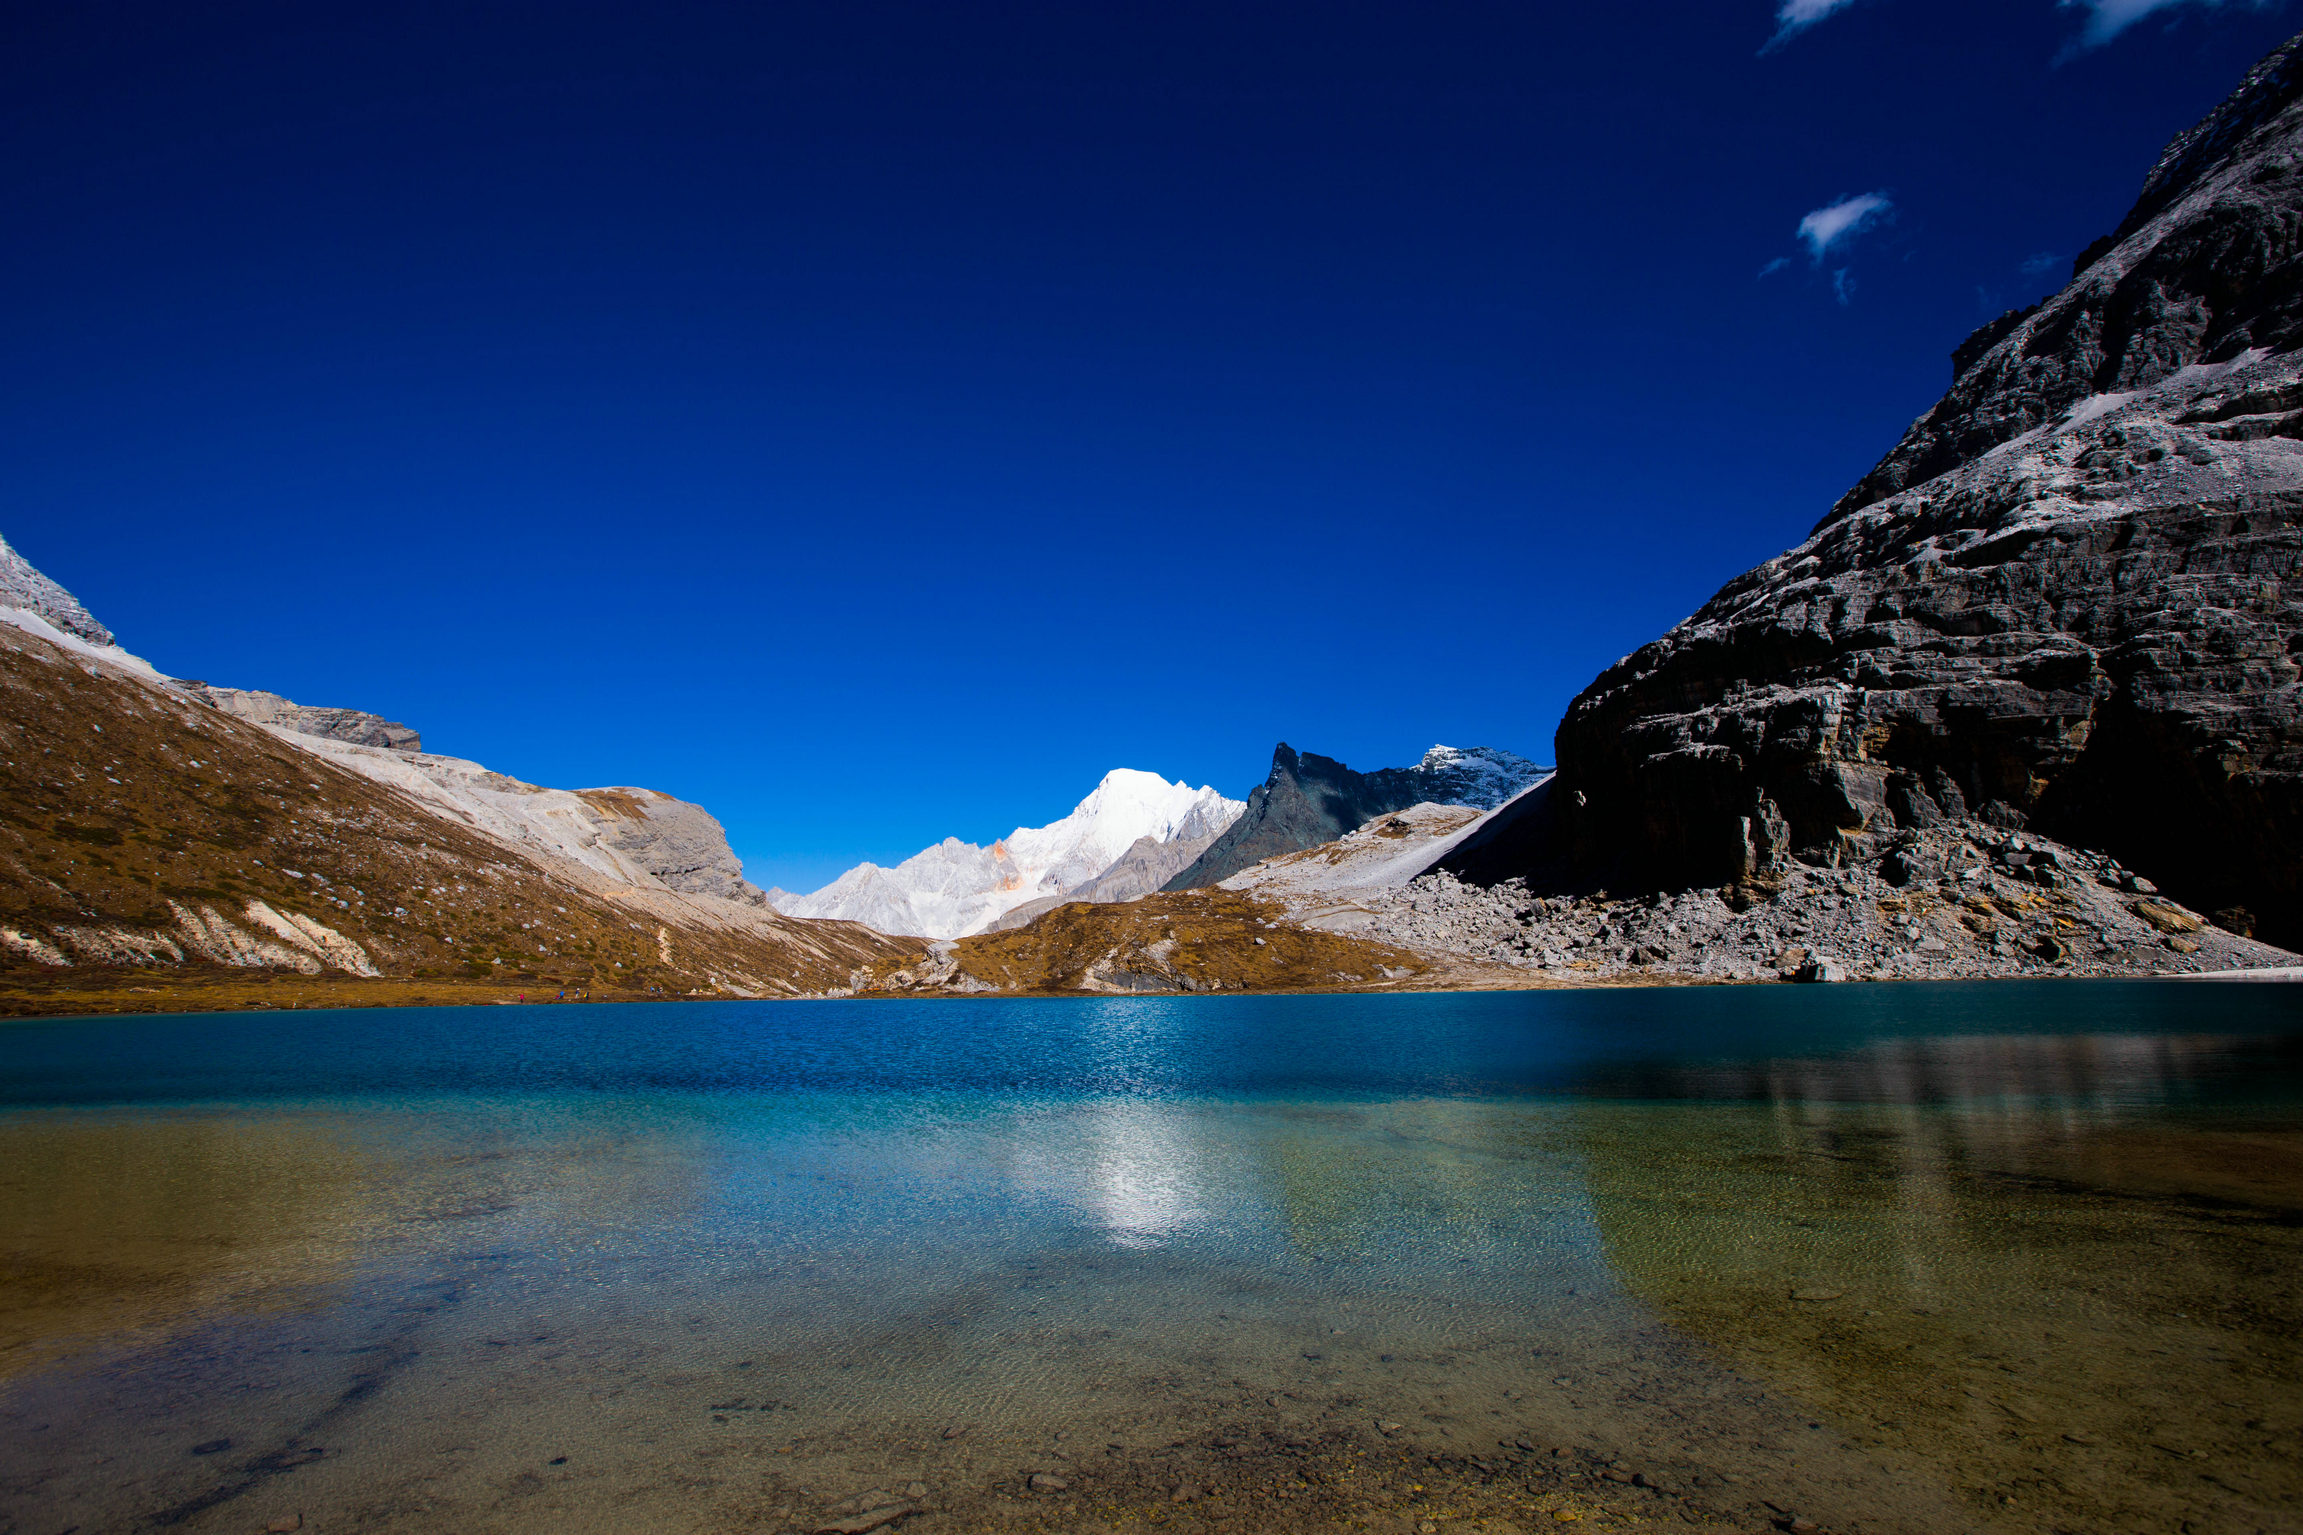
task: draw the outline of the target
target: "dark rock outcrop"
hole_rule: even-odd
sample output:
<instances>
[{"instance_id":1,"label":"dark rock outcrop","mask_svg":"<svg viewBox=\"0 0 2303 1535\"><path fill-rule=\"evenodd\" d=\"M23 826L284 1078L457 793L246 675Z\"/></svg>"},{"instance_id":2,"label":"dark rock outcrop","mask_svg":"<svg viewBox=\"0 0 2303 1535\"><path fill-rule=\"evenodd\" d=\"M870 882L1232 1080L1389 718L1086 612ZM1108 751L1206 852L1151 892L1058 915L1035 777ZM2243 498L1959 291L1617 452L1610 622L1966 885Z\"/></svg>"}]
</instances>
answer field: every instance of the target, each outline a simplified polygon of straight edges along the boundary
<instances>
[{"instance_id":1,"label":"dark rock outcrop","mask_svg":"<svg viewBox=\"0 0 2303 1535\"><path fill-rule=\"evenodd\" d=\"M2109 247L2093 254L2070 286L1975 351L1951 391L1797 548L1735 579L1686 622L1605 672L1574 701L1558 732L1559 778L1511 857L1480 873L1622 889L1765 881L1791 858L1821 866L1883 857L1897 828L1970 818L2107 850L2198 910L2247 907L2268 939L2294 946L2303 929L2303 353L2303 37L2273 53L2222 107L2168 148Z\"/></svg>"},{"instance_id":2,"label":"dark rock outcrop","mask_svg":"<svg viewBox=\"0 0 2303 1535\"><path fill-rule=\"evenodd\" d=\"M1377 817L1421 803L1464 805L1486 810L1503 803L1547 771L1526 759L1490 748L1457 749L1436 745L1416 767L1357 773L1335 759L1296 751L1280 742L1267 781L1252 792L1241 818L1163 889L1175 891L1211 886L1265 859L1329 842Z\"/></svg>"},{"instance_id":3,"label":"dark rock outcrop","mask_svg":"<svg viewBox=\"0 0 2303 1535\"><path fill-rule=\"evenodd\" d=\"M1817 531L1881 500L1955 469L1999 445L2051 422L2088 397L2149 387L2190 363L2228 360L2251 347L2284 353L2303 342L2303 287L2293 266L2303 228L2303 170L2292 111L2303 88L2303 37L2270 54L2217 110L2169 146L2146 179L2140 199L2100 251L2062 292L2031 309L1990 322L1953 355L1960 375L1942 401L1915 422L1892 452L1836 504Z\"/></svg>"}]
</instances>

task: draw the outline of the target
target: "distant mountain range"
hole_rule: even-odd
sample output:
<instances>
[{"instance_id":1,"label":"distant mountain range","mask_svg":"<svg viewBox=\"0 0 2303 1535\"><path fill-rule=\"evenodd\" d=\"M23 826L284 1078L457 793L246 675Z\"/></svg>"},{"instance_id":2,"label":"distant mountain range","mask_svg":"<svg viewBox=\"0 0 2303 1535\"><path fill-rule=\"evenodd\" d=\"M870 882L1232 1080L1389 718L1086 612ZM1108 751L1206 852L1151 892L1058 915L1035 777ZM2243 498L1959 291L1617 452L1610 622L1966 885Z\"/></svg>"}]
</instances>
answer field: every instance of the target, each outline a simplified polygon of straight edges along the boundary
<instances>
[{"instance_id":1,"label":"distant mountain range","mask_svg":"<svg viewBox=\"0 0 2303 1535\"><path fill-rule=\"evenodd\" d=\"M950 939L990 929L1012 915L1023 921L1066 899L1122 899L1152 890L1225 831L1245 807L1208 787L1196 789L1142 770L1112 770L1068 815L1044 827L1019 829L985 847L950 837L891 868L864 862L810 895L773 892L771 902L788 916L845 918L891 934Z\"/></svg>"},{"instance_id":2,"label":"distant mountain range","mask_svg":"<svg viewBox=\"0 0 2303 1535\"><path fill-rule=\"evenodd\" d=\"M1281 743L1269 779L1245 803L1136 770L1113 770L1070 815L1044 828L1021 828L986 848L951 837L890 869L863 863L812 895L773 892L771 902L787 915L846 918L888 933L944 940L1020 927L1061 904L1125 901L1159 890L1185 890L1215 883L1263 858L1327 842L1376 816L1421 803L1493 809L1548 771L1508 752L1435 746L1415 768L1356 773L1332 759L1300 753Z\"/></svg>"}]
</instances>

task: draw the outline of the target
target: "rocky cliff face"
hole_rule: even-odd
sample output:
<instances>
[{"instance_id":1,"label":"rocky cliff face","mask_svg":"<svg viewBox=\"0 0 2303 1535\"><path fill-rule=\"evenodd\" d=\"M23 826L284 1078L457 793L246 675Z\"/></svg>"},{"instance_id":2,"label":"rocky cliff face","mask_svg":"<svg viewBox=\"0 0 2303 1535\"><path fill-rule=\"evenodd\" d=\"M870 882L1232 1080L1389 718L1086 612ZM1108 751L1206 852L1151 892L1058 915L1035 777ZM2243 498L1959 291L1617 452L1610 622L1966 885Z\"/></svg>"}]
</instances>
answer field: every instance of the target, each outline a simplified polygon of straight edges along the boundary
<instances>
[{"instance_id":1,"label":"rocky cliff face","mask_svg":"<svg viewBox=\"0 0 2303 1535\"><path fill-rule=\"evenodd\" d=\"M202 681L187 680L179 684L185 692L231 715L320 738L410 752L422 751L420 733L401 724L364 711L337 707L300 705L280 695L264 691L214 687Z\"/></svg>"},{"instance_id":2,"label":"rocky cliff face","mask_svg":"<svg viewBox=\"0 0 2303 1535\"><path fill-rule=\"evenodd\" d=\"M96 620L79 600L24 559L4 539L0 537L0 607L15 608L34 613L63 632L97 646L109 646L115 643L113 632Z\"/></svg>"},{"instance_id":3,"label":"rocky cliff face","mask_svg":"<svg viewBox=\"0 0 2303 1535\"><path fill-rule=\"evenodd\" d=\"M1488 748L1433 747L1416 767L1357 773L1335 759L1299 752L1280 742L1267 781L1252 792L1246 810L1228 830L1163 888L1177 892L1216 884L1266 859L1331 842L1376 817L1423 803L1494 809L1547 771L1516 755Z\"/></svg>"},{"instance_id":4,"label":"rocky cliff face","mask_svg":"<svg viewBox=\"0 0 2303 1535\"><path fill-rule=\"evenodd\" d=\"M759 908L768 905L767 894L744 878L741 861L733 854L722 825L704 807L644 788L618 787L574 791L577 797L598 811L598 837L606 844L674 891L712 896Z\"/></svg>"},{"instance_id":5,"label":"rocky cliff face","mask_svg":"<svg viewBox=\"0 0 2303 1535\"><path fill-rule=\"evenodd\" d=\"M1669 887L1777 879L1792 859L1822 867L1878 859L1939 819L2022 826L2111 853L2205 912L2249 908L2275 941L2303 939L2303 583L2303 37L2268 57L2221 108L2167 149L2120 229L2084 255L2071 286L2033 311L2002 318L1959 349L1956 385L1797 548L1735 579L1689 620L1604 673L1573 703L1558 733L1559 778L1513 861L1540 883Z\"/></svg>"}]
</instances>

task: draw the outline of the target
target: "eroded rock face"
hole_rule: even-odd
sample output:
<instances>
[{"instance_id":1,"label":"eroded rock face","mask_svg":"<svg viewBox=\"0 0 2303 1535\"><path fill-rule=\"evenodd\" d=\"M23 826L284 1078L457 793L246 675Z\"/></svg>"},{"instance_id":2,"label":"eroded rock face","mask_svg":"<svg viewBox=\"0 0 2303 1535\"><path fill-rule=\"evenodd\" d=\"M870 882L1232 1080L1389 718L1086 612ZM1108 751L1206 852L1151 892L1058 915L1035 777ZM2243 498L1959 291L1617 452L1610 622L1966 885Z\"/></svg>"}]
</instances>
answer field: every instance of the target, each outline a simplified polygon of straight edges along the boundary
<instances>
[{"instance_id":1,"label":"eroded rock face","mask_svg":"<svg viewBox=\"0 0 2303 1535\"><path fill-rule=\"evenodd\" d=\"M337 707L300 705L280 695L264 691L214 687L197 679L179 683L180 689L223 711L245 719L325 739L408 752L422 751L420 733L406 726L365 711Z\"/></svg>"},{"instance_id":2,"label":"eroded rock face","mask_svg":"<svg viewBox=\"0 0 2303 1535\"><path fill-rule=\"evenodd\" d=\"M24 559L4 538L0 538L0 607L10 607L32 612L62 631L94 645L108 646L116 643L113 632L94 618L79 600Z\"/></svg>"},{"instance_id":3,"label":"eroded rock face","mask_svg":"<svg viewBox=\"0 0 2303 1535\"><path fill-rule=\"evenodd\" d=\"M676 892L713 896L754 906L767 906L767 895L743 877L742 864L732 852L722 825L704 807L652 790L628 787L575 790L577 796L599 813L599 838Z\"/></svg>"},{"instance_id":4,"label":"eroded rock face","mask_svg":"<svg viewBox=\"0 0 2303 1535\"><path fill-rule=\"evenodd\" d=\"M2110 247L2091 251L2071 286L2033 312L2001 320L1961 350L1963 376L1801 546L1733 580L1693 617L1603 674L1572 705L1556 738L1560 765L1540 846L1522 849L1521 871L1554 884L1681 887L1767 877L1794 860L1821 867L1882 857L1893 829L1964 820L2022 826L2112 853L2198 909L2250 908L2274 942L2303 938L2303 583L2303 49L2301 37L2274 53L2216 113L2169 148Z\"/></svg>"}]
</instances>

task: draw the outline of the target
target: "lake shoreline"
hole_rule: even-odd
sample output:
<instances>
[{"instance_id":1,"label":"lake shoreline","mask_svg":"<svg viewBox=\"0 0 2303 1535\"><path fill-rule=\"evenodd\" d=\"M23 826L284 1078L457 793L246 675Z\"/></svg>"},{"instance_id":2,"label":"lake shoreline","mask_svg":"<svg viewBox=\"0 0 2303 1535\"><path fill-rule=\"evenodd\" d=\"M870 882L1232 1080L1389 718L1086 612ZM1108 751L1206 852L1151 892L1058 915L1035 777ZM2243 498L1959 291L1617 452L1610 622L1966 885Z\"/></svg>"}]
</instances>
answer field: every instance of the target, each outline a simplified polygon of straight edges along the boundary
<instances>
[{"instance_id":1,"label":"lake shoreline","mask_svg":"<svg viewBox=\"0 0 2303 1535\"><path fill-rule=\"evenodd\" d=\"M967 992L934 990L872 990L846 994L746 997L728 993L657 994L617 991L557 997L558 988L436 979L305 976L267 972L170 979L168 986L152 986L152 972L133 971L106 978L111 984L28 987L0 978L0 1023L72 1018L337 1010L386 1010L494 1006L591 1006L611 1004L873 1002L914 1001L1084 1000L1107 994L1058 990ZM1484 971L1424 981L1194 993L1180 991L1121 994L1171 1000L1192 997L1444 995L1510 991L1602 991L1628 989L1766 989L1803 983L1793 978L1737 979L1662 972L1580 978ZM2047 979L2075 983L2135 980L2272 984L2303 982L2303 969L2270 966L2259 972L2170 972L2142 976L2131 972L1858 978L1836 984L1865 986L1929 984L1943 981L2017 983Z\"/></svg>"}]
</instances>

